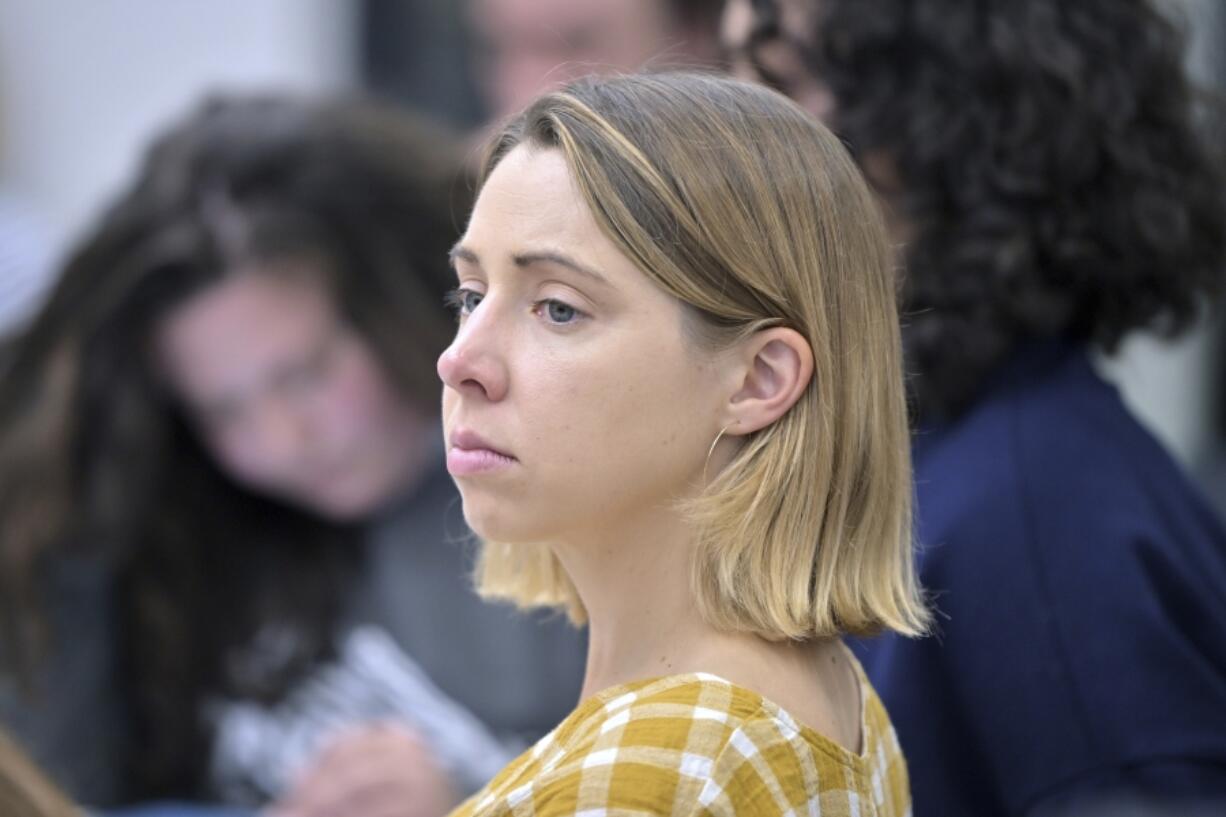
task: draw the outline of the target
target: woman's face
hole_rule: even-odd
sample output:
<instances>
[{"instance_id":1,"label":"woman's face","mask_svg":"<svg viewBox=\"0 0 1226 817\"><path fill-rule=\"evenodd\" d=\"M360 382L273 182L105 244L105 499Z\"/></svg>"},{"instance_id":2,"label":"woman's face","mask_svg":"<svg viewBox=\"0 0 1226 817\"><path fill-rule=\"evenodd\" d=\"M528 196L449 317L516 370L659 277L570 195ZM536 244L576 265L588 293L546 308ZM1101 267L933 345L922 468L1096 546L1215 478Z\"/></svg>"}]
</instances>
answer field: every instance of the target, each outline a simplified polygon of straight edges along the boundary
<instances>
[{"instance_id":1,"label":"woman's face","mask_svg":"<svg viewBox=\"0 0 1226 817\"><path fill-rule=\"evenodd\" d=\"M719 428L720 355L700 350L687 335L682 304L658 288L601 232L573 183L560 151L519 146L503 158L482 189L467 230L453 253L458 282L459 327L454 341L439 359L449 468L462 493L466 518L479 535L502 542L565 542L611 531L668 507L669 500L688 494L701 476L705 456Z\"/></svg>"},{"instance_id":2,"label":"woman's face","mask_svg":"<svg viewBox=\"0 0 1226 817\"><path fill-rule=\"evenodd\" d=\"M168 382L195 422L206 447L226 472L243 485L333 519L352 520L373 511L411 483L419 462L425 422L397 394L366 342L342 320L323 285L306 270L288 268L284 270L244 269L185 301L160 321L155 334L157 352Z\"/></svg>"}]
</instances>

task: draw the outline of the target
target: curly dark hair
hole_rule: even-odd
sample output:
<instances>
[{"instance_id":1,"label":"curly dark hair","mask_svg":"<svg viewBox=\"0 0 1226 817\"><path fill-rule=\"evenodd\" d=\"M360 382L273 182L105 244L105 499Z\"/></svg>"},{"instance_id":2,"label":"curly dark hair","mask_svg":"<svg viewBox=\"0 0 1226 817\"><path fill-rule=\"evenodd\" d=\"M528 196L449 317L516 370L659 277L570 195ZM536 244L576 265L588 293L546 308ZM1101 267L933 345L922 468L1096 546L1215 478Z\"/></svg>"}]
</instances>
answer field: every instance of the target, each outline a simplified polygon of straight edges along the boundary
<instances>
[{"instance_id":1,"label":"curly dark hair","mask_svg":"<svg viewBox=\"0 0 1226 817\"><path fill-rule=\"evenodd\" d=\"M1201 107L1185 73L1183 32L1145 0L821 0L813 5L811 36L791 41L805 65L835 97L832 126L846 139L910 231L906 246L905 338L919 417L933 419L954 417L972 403L988 375L1025 341L1048 337L1095 343L1110 353L1130 330L1147 327L1172 335L1186 328L1223 288L1226 262L1226 189L1220 159L1208 146L1201 117L1216 113L1216 106ZM754 45L782 36L777 0L755 0Z\"/></svg>"},{"instance_id":2,"label":"curly dark hair","mask_svg":"<svg viewBox=\"0 0 1226 817\"><path fill-rule=\"evenodd\" d=\"M438 410L434 362L455 328L443 303L451 278L445 259L469 197L456 138L404 113L364 101L326 102L260 96L208 100L152 144L132 184L111 203L96 226L73 248L46 306L0 361L0 653L30 675L45 636L31 627L48 605L39 597L55 557L75 547L106 554L116 576L119 650L134 733L129 797L189 796L200 792L209 738L201 712L212 695L274 700L333 651L336 627L360 549L360 530L249 491L226 476L204 449L192 424L161 379L150 339L159 320L180 303L252 264L312 261L343 318L363 337L402 396L428 416ZM271 637L283 647L270 664L261 643Z\"/></svg>"}]
</instances>

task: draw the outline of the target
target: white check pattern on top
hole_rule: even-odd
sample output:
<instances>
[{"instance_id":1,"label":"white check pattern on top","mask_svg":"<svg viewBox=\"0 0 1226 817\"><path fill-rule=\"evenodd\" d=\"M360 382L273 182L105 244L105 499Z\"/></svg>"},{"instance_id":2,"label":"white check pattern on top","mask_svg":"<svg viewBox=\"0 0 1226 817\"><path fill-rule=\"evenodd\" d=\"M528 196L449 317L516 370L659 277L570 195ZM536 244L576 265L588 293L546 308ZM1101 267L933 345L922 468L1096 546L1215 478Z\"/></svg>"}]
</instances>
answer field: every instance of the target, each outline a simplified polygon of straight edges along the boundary
<instances>
[{"instance_id":1,"label":"white check pattern on top","mask_svg":"<svg viewBox=\"0 0 1226 817\"><path fill-rule=\"evenodd\" d=\"M580 815L660 814L672 817L740 815L789 815L818 817L907 817L910 805L903 762L883 709L878 720L865 717L865 753L856 755L802 726L778 706L717 676L701 673L648 680L609 690L585 701L569 718L496 777L487 788L459 808L454 817L554 817ZM875 711L881 708L866 680L861 684Z\"/></svg>"}]
</instances>

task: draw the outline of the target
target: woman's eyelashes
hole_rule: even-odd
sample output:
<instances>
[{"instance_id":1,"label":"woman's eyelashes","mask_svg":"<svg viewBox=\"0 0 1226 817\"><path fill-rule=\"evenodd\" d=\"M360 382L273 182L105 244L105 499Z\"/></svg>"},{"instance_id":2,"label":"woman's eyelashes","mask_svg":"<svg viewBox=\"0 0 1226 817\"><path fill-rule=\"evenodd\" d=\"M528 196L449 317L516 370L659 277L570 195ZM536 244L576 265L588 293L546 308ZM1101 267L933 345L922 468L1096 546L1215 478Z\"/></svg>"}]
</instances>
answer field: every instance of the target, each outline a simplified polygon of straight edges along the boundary
<instances>
[{"instance_id":1,"label":"woman's eyelashes","mask_svg":"<svg viewBox=\"0 0 1226 817\"><path fill-rule=\"evenodd\" d=\"M449 291L445 297L446 305L453 311L458 319L462 319L474 311L484 298L484 294L472 289L464 287L458 287Z\"/></svg>"},{"instance_id":2,"label":"woman's eyelashes","mask_svg":"<svg viewBox=\"0 0 1226 817\"><path fill-rule=\"evenodd\" d=\"M543 298L533 302L532 313L550 324L557 326L568 326L579 322L589 316L585 312L566 302L556 298ZM447 294L446 302L460 321L472 314L483 301L486 294L466 287L458 287Z\"/></svg>"}]
</instances>

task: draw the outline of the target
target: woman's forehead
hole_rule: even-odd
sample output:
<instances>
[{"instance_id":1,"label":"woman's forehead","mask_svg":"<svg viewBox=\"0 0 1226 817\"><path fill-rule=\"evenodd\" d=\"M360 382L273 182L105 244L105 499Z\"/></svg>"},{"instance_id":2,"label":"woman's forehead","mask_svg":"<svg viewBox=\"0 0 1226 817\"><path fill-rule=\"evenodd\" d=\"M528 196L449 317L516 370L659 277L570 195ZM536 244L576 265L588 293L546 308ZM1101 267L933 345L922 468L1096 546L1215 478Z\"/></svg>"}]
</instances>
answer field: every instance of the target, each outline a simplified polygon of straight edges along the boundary
<instances>
[{"instance_id":1,"label":"woman's forehead","mask_svg":"<svg viewBox=\"0 0 1226 817\"><path fill-rule=\"evenodd\" d=\"M574 182L562 153L555 149L534 149L521 146L509 152L490 175L480 193L467 229L456 248L475 254L488 263L497 256L507 258L519 255L552 252L578 258L605 254L605 250L614 249L604 236Z\"/></svg>"}]
</instances>

